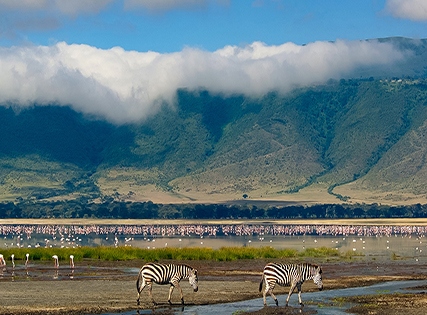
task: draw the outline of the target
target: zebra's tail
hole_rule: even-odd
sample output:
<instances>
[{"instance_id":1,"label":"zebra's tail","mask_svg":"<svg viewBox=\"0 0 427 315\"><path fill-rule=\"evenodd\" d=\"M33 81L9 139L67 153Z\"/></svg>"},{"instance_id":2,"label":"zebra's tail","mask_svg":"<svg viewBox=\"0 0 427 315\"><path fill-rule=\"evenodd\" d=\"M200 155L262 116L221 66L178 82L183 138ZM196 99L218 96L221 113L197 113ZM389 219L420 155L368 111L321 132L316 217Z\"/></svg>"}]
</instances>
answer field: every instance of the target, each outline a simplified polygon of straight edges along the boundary
<instances>
[{"instance_id":1,"label":"zebra's tail","mask_svg":"<svg viewBox=\"0 0 427 315\"><path fill-rule=\"evenodd\" d=\"M259 292L263 291L262 290L264 278L264 275L262 275L261 280L259 284Z\"/></svg>"}]
</instances>

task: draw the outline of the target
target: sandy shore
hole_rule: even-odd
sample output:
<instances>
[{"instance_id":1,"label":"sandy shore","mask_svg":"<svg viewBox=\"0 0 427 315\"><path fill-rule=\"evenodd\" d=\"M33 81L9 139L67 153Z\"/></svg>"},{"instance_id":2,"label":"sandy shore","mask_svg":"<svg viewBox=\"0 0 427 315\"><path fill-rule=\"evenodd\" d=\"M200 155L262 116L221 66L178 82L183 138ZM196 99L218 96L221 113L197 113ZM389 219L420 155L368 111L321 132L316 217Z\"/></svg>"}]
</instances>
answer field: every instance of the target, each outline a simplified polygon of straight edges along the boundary
<instances>
[{"instance_id":1,"label":"sandy shore","mask_svg":"<svg viewBox=\"0 0 427 315\"><path fill-rule=\"evenodd\" d=\"M38 274L35 267L30 276L10 277L10 268L0 276L0 314L80 314L130 311L138 309L136 302L136 273L142 262L131 261L127 262L102 262L90 261L81 263L85 276L79 277L79 269L71 276L67 268L59 270L59 277L52 276L53 270L40 268ZM258 286L262 269L266 262L262 260L247 260L230 262L200 261L186 262L199 269L199 292L194 293L186 280L181 282L184 293L185 303L189 305L200 305L229 302L261 297ZM394 261L380 262L372 261L370 262L341 262L323 263L325 290L331 289L367 285L382 281L410 279L427 279L427 267L407 261ZM291 314L297 307L297 298L293 296L290 303L294 306L287 309L283 307L271 307L263 308L261 304L258 314ZM153 294L157 302L166 304L169 287L156 285L153 289ZM427 314L427 299L423 299L424 303L418 297L414 296L418 301L411 314ZM142 293L140 309L152 308L146 292ZM303 291L317 290L311 281L304 284ZM175 291L172 298L173 303L179 304L179 293ZM277 287L277 294L286 294L288 288ZM113 271L132 268L132 272L118 272L113 275ZM406 309L411 310L408 300L412 297L405 297ZM384 311L385 305L372 314L386 314L377 311ZM393 308L399 308L394 298ZM374 305L371 300L369 305Z\"/></svg>"}]
</instances>

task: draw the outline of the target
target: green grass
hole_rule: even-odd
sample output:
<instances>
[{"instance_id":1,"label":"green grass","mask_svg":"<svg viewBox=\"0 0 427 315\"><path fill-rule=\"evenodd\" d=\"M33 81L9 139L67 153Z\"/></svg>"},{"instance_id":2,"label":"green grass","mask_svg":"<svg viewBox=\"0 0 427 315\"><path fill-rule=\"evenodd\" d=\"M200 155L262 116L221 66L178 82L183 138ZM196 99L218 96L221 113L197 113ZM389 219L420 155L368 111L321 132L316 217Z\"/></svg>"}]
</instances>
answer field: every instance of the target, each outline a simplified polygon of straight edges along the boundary
<instances>
[{"instance_id":1,"label":"green grass","mask_svg":"<svg viewBox=\"0 0 427 315\"><path fill-rule=\"evenodd\" d=\"M200 260L233 261L243 259L262 259L301 258L314 257L318 258L341 257L340 252L334 249L330 249L325 247L315 249L311 248L300 251L292 249L275 249L271 247L252 248L248 247L224 247L216 250L209 248L174 248L146 249L131 247L81 247L73 249L67 248L53 248L3 249L1 252L4 256L6 260L10 260L10 255L15 254L15 260L25 260L26 253L30 253L30 259L34 261L45 261L52 260L52 255L58 255L59 260L68 260L70 255L74 255L74 260L79 261L86 259L113 261L144 260L149 261L172 260Z\"/></svg>"}]
</instances>

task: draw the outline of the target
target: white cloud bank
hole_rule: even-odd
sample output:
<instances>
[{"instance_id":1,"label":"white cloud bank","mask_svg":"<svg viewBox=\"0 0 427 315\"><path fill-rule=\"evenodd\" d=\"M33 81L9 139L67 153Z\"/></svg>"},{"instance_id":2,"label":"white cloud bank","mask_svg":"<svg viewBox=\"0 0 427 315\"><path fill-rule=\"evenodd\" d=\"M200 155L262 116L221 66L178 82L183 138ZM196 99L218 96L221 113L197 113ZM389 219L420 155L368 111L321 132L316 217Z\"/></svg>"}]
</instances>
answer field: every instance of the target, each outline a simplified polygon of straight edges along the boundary
<instances>
[{"instance_id":1,"label":"white cloud bank","mask_svg":"<svg viewBox=\"0 0 427 315\"><path fill-rule=\"evenodd\" d=\"M427 0L387 0L386 5L386 10L395 17L399 18L408 19L416 21L427 21Z\"/></svg>"},{"instance_id":2,"label":"white cloud bank","mask_svg":"<svg viewBox=\"0 0 427 315\"><path fill-rule=\"evenodd\" d=\"M143 53L115 48L104 50L86 45L69 45L63 42L52 46L0 48L0 104L7 106L13 105L23 107L53 104L69 106L77 111L103 118L118 124L139 121L154 113L163 102L173 103L177 89L182 88L193 90L203 88L215 93L229 94L242 93L251 96L258 96L273 90L284 93L298 86L305 86L324 82L331 78L337 79L350 75L355 68L390 64L404 57L402 52L396 50L392 45L375 41L339 41L335 42L316 42L301 46L289 42L279 46L267 46L259 41L245 47L228 46L214 52L210 52L192 48L187 48L180 52L165 54L150 52Z\"/></svg>"}]
</instances>

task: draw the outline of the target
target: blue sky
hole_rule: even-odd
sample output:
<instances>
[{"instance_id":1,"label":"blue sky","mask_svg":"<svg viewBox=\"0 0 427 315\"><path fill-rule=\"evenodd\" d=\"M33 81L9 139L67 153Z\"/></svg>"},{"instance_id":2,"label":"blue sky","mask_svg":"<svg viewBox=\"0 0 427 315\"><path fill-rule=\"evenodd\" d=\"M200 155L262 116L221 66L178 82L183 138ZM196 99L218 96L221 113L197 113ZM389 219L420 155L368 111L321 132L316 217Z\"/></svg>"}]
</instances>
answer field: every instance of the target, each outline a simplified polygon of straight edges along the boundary
<instances>
[{"instance_id":1,"label":"blue sky","mask_svg":"<svg viewBox=\"0 0 427 315\"><path fill-rule=\"evenodd\" d=\"M165 102L173 105L177 89L182 88L193 90L203 88L219 94L241 93L256 97L273 90L286 93L296 87L319 84L328 80L349 77L356 68L389 65L406 58L407 54L387 44L363 40L386 37L400 36L418 39L427 37L427 0L421 0L72 0L0 0L0 106L27 106L54 104L71 107L76 110L118 123L143 120L153 114Z\"/></svg>"},{"instance_id":2,"label":"blue sky","mask_svg":"<svg viewBox=\"0 0 427 315\"><path fill-rule=\"evenodd\" d=\"M0 46L21 45L31 43L38 45L49 45L56 42L64 41L70 44L86 44L104 49L119 46L127 50L167 52L179 51L188 46L214 51L227 45L246 45L259 40L269 45L277 45L287 42L305 44L316 41L333 41L339 39L356 40L395 36L402 36L414 38L427 38L427 5L424 0L292 0L141 0L125 1L103 0L77 0L73 1L57 0L2 0L0 4L1 16L3 21L0 27ZM403 6L405 2L413 10L408 12ZM60 6L59 2L71 2L69 6ZM39 3L30 7L28 3ZM90 7L86 3L94 3Z\"/></svg>"}]
</instances>

